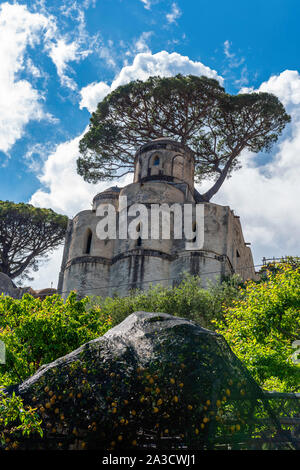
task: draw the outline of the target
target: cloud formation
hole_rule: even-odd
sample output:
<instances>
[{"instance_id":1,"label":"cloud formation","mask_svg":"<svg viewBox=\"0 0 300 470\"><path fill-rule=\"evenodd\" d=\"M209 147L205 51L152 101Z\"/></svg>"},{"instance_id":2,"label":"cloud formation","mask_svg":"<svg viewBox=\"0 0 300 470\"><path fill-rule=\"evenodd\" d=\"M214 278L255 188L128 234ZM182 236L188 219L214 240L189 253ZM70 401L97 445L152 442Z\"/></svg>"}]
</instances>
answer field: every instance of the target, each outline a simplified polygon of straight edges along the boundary
<instances>
[{"instance_id":1,"label":"cloud formation","mask_svg":"<svg viewBox=\"0 0 300 470\"><path fill-rule=\"evenodd\" d=\"M16 3L12 4L5 2L0 7L0 52L1 74L0 103L0 150L7 153L15 143L19 139L24 135L26 125L31 121L44 119L55 122L53 116L45 111L45 95L28 80L26 74L35 79L43 78L43 73L29 55L28 51L37 48L52 60L56 67L61 84L75 90L77 85L75 81L66 74L71 71L68 64L72 61L78 62L87 56L91 52L81 46L83 33L79 34L79 38L72 41L67 39L59 32L56 19L51 15L44 13L31 13L26 6Z\"/></svg>"},{"instance_id":2,"label":"cloud formation","mask_svg":"<svg viewBox=\"0 0 300 470\"><path fill-rule=\"evenodd\" d=\"M0 101L0 150L7 153L14 143L22 136L26 124L31 120L36 120L47 119L51 116L45 112L43 106L43 97L38 90L36 90L28 80L20 79L19 75L25 67L25 53L28 46L35 47L40 41L40 35L43 30L49 28L49 20L40 14L30 14L24 5L3 3L0 8L0 52L1 74ZM37 70L33 68L33 64L29 61L28 66L30 73L37 73Z\"/></svg>"},{"instance_id":3,"label":"cloud formation","mask_svg":"<svg viewBox=\"0 0 300 470\"><path fill-rule=\"evenodd\" d=\"M68 64L73 61L79 62L83 58L87 56L91 52L87 50L83 51L81 50L79 44L74 41L68 43L64 38L60 38L54 43L50 43L48 46L49 51L49 55L56 67L58 76L59 76L62 86L66 86L72 90L77 90L77 85L75 80L70 77L69 74L72 70Z\"/></svg>"},{"instance_id":4,"label":"cloud formation","mask_svg":"<svg viewBox=\"0 0 300 470\"><path fill-rule=\"evenodd\" d=\"M144 4L144 8L148 10L152 9L151 8L152 2L151 0L142 0L140 1Z\"/></svg>"},{"instance_id":5,"label":"cloud formation","mask_svg":"<svg viewBox=\"0 0 300 470\"><path fill-rule=\"evenodd\" d=\"M85 87L80 90L81 97L80 108L86 107L91 113L95 110L98 103L111 91L122 85L138 79L143 81L147 80L150 76L157 76L168 77L173 76L179 73L186 75L191 74L200 76L204 75L208 77L216 79L222 84L224 79L218 75L216 71L198 61L194 61L176 52L170 53L166 51L161 51L155 54L148 52L138 53L135 57L132 64L124 66L112 82L110 86L103 82L93 83Z\"/></svg>"},{"instance_id":6,"label":"cloud formation","mask_svg":"<svg viewBox=\"0 0 300 470\"><path fill-rule=\"evenodd\" d=\"M178 6L175 2L172 3L171 12L167 14L166 13L166 18L169 24L170 23L175 23L177 19L181 16L182 13Z\"/></svg>"},{"instance_id":7,"label":"cloud formation","mask_svg":"<svg viewBox=\"0 0 300 470\"><path fill-rule=\"evenodd\" d=\"M241 218L247 241L252 242L252 248L256 261L259 262L263 256L269 257L291 255L299 255L299 244L300 222L299 211L300 189L299 181L300 167L300 74L296 71L286 70L280 74L273 76L261 84L258 90L244 88L240 91L258 91L272 93L278 97L286 107L287 112L291 114L292 122L287 127L277 146L266 163L258 164L251 154L243 154L243 168L226 181L220 191L216 196L215 201L223 204L230 205Z\"/></svg>"}]
</instances>

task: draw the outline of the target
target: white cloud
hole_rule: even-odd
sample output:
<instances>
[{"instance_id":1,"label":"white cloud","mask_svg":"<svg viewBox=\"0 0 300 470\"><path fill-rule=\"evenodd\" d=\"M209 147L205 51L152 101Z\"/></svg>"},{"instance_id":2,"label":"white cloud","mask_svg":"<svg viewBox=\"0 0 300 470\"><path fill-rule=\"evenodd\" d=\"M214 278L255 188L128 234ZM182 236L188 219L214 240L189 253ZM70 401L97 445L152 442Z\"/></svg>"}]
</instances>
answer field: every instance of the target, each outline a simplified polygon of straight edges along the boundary
<instances>
[{"instance_id":1,"label":"white cloud","mask_svg":"<svg viewBox=\"0 0 300 470\"><path fill-rule=\"evenodd\" d=\"M30 203L36 206L48 208L50 207L57 212L73 216L79 211L88 208L93 192L97 192L97 187L84 182L82 178L76 173L76 161L79 155L78 147L80 136L74 139L58 145L54 151L49 155L45 163L39 178L46 190L42 189L35 192L31 198Z\"/></svg>"},{"instance_id":2,"label":"white cloud","mask_svg":"<svg viewBox=\"0 0 300 470\"><path fill-rule=\"evenodd\" d=\"M166 20L167 18L168 23L175 23L176 21L181 15L182 14L181 11L178 6L175 2L173 2L171 12L166 15Z\"/></svg>"},{"instance_id":3,"label":"white cloud","mask_svg":"<svg viewBox=\"0 0 300 470\"><path fill-rule=\"evenodd\" d=\"M19 79L18 74L24 69L25 53L27 46L33 47L40 42L40 37L41 33L44 29L49 27L49 20L42 15L29 13L26 7L22 5L3 3L0 8L0 56L1 70L0 74L1 78L0 97L0 150L7 152L18 139L23 135L26 124L31 120L49 119L50 115L44 112L42 104L43 98L41 94L26 80ZM37 69L29 62L31 72L37 74Z\"/></svg>"},{"instance_id":4,"label":"white cloud","mask_svg":"<svg viewBox=\"0 0 300 470\"><path fill-rule=\"evenodd\" d=\"M152 1L150 0L142 0L140 1L144 4L144 8L148 10L152 9L151 8Z\"/></svg>"},{"instance_id":5,"label":"white cloud","mask_svg":"<svg viewBox=\"0 0 300 470\"><path fill-rule=\"evenodd\" d=\"M278 75L273 76L267 81L262 83L260 87L259 86L259 91L272 93L276 95L282 102L286 106L290 109L295 105L300 105L300 76L298 71L294 70L286 70Z\"/></svg>"},{"instance_id":6,"label":"white cloud","mask_svg":"<svg viewBox=\"0 0 300 470\"><path fill-rule=\"evenodd\" d=\"M230 205L240 217L247 241L252 242L252 247L256 262L260 262L262 257L278 257L286 255L299 255L300 251L299 237L300 229L299 203L300 199L300 187L299 182L300 162L300 76L297 71L286 70L261 84L257 91L273 93L281 100L292 117L292 121L285 133L279 140L279 144L270 161L266 165L255 166L251 154L243 155L243 168L226 181L215 198L215 202ZM244 89L244 91L255 91L252 89Z\"/></svg>"},{"instance_id":7,"label":"white cloud","mask_svg":"<svg viewBox=\"0 0 300 470\"><path fill-rule=\"evenodd\" d=\"M222 77L218 75L216 71L206 66L200 62L191 60L187 56L183 56L176 52L170 53L166 51L161 51L155 54L148 52L138 53L135 57L132 64L124 66L111 84L110 89L105 82L94 83L82 88L80 92L81 96L80 108L85 107L91 112L95 110L100 97L102 100L105 95L119 86L128 83L133 80L146 80L153 75L168 77L180 73L184 75L192 74L198 76L202 75L219 80L220 84L224 83Z\"/></svg>"},{"instance_id":8,"label":"white cloud","mask_svg":"<svg viewBox=\"0 0 300 470\"><path fill-rule=\"evenodd\" d=\"M52 253L48 255L48 260L46 260L40 264L40 270L36 273L30 273L30 275L34 280L29 282L31 288L38 290L45 288L57 288L60 268L63 254L63 245L56 250Z\"/></svg>"},{"instance_id":9,"label":"white cloud","mask_svg":"<svg viewBox=\"0 0 300 470\"><path fill-rule=\"evenodd\" d=\"M77 88L77 83L65 72L70 72L72 71L68 64L70 62L75 61L77 62L88 55L91 52L87 50L84 51L80 50L80 45L75 41L67 43L66 38L60 38L54 43L52 42L47 46L49 50L49 55L56 67L58 75L60 79L62 85L74 90Z\"/></svg>"},{"instance_id":10,"label":"white cloud","mask_svg":"<svg viewBox=\"0 0 300 470\"><path fill-rule=\"evenodd\" d=\"M70 62L74 61L78 62L87 56L91 51L83 46L85 36L82 19L80 19L78 38L72 41L60 34L57 25L57 20L52 16L48 14L45 8L40 9L44 13L31 13L26 6L16 3L12 4L5 2L0 7L0 61L1 65L0 76L1 80L0 95L0 150L7 153L17 140L24 135L26 125L31 121L45 119L51 122L56 122L54 118L44 110L45 96L27 80L19 76L24 72L29 73L35 79L47 76L37 65L29 55L30 51L38 46L40 53L48 54L55 65L62 85L66 86L74 90L77 86L75 82L68 74L73 71L69 66Z\"/></svg>"},{"instance_id":11,"label":"white cloud","mask_svg":"<svg viewBox=\"0 0 300 470\"><path fill-rule=\"evenodd\" d=\"M32 58L28 58L26 61L26 70L35 78L39 78L43 75L39 68L35 66L35 65L31 59Z\"/></svg>"},{"instance_id":12,"label":"white cloud","mask_svg":"<svg viewBox=\"0 0 300 470\"><path fill-rule=\"evenodd\" d=\"M232 53L230 51L231 44L227 39L224 43L224 53L227 58L232 58L236 55Z\"/></svg>"},{"instance_id":13,"label":"white cloud","mask_svg":"<svg viewBox=\"0 0 300 470\"><path fill-rule=\"evenodd\" d=\"M39 207L51 208L59 213L63 213L71 217L80 211L91 207L91 201L95 194L115 184L110 182L101 182L95 185L85 182L82 177L77 174L76 167L76 162L79 155L78 144L84 133L83 134L71 140L58 145L48 157L43 167L39 178L45 189L40 189L35 192L30 199L30 203ZM119 181L129 181L131 177Z\"/></svg>"},{"instance_id":14,"label":"white cloud","mask_svg":"<svg viewBox=\"0 0 300 470\"><path fill-rule=\"evenodd\" d=\"M229 67L232 68L237 68L244 63L245 59L244 57L238 58L236 53L231 52L231 48L232 44L229 40L226 40L223 45L224 47L224 53L229 62ZM240 85L244 84L241 81ZM243 69L246 70L246 68Z\"/></svg>"},{"instance_id":15,"label":"white cloud","mask_svg":"<svg viewBox=\"0 0 300 470\"><path fill-rule=\"evenodd\" d=\"M95 110L98 103L103 100L105 96L110 93L111 87L104 82L94 82L85 87L80 90L80 93L82 98L80 102L80 109L87 108L91 113Z\"/></svg>"},{"instance_id":16,"label":"white cloud","mask_svg":"<svg viewBox=\"0 0 300 470\"><path fill-rule=\"evenodd\" d=\"M146 32L143 32L137 40L134 45L135 52L139 53L144 52L149 52L151 53L150 49L147 43L147 42L153 33L150 31Z\"/></svg>"}]
</instances>

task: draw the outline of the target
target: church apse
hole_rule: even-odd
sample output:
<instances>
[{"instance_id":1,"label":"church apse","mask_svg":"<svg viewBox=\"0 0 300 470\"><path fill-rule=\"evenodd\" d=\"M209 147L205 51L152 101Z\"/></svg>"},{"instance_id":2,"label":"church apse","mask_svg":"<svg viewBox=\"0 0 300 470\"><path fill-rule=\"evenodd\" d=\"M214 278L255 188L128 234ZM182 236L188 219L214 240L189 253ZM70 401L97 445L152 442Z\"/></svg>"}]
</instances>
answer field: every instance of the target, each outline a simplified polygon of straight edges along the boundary
<instances>
[{"instance_id":1,"label":"church apse","mask_svg":"<svg viewBox=\"0 0 300 470\"><path fill-rule=\"evenodd\" d=\"M207 279L217 281L236 272L242 279L255 278L255 273L251 251L244 240L240 221L229 207L202 201L194 186L194 156L189 148L171 139L161 138L145 144L136 153L133 183L121 188L114 186L96 195L91 210L81 212L70 222L65 244L58 289L65 298L71 290L77 290L80 296L91 295L111 296L115 294L125 296L133 289L147 289L150 284L174 285L182 279L185 272L200 276L205 286ZM171 217L170 238L161 237L163 228L159 226L159 237L151 237L151 218L147 219L149 236L145 238L139 233L133 239L128 236L109 239L100 239L97 235L97 225L99 221L97 209L109 204L116 211L116 224L123 220L124 211L121 207L125 199L127 205L125 211L129 224L133 217L129 217L133 206L140 205L149 209L154 206L159 206L161 210L159 225ZM169 214L168 210L174 206L184 209L186 205L191 205L194 214L197 205L202 205L204 221L204 238L203 247L187 250L184 240L174 236L175 230L173 213ZM138 220L135 225L141 229Z\"/></svg>"}]
</instances>

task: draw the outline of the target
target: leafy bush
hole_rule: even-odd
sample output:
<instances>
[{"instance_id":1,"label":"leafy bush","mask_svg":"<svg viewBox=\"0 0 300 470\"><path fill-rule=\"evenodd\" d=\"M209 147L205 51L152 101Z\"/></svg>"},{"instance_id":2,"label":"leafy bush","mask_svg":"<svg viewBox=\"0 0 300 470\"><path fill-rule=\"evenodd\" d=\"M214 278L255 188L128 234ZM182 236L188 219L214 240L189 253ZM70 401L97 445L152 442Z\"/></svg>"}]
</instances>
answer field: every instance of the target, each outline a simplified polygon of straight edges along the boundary
<instances>
[{"instance_id":1,"label":"leafy bush","mask_svg":"<svg viewBox=\"0 0 300 470\"><path fill-rule=\"evenodd\" d=\"M0 296L0 338L6 345L6 365L0 365L0 385L7 385L21 382L36 371L38 367L70 352L86 342L104 334L111 326L109 318L100 317L97 309L86 310L87 299L77 300L76 294L72 293L65 302L57 295L48 297L44 300L36 299L26 293L21 300L16 300L9 297Z\"/></svg>"},{"instance_id":2,"label":"leafy bush","mask_svg":"<svg viewBox=\"0 0 300 470\"><path fill-rule=\"evenodd\" d=\"M213 319L219 319L223 317L223 307L231 304L233 300L240 296L240 281L238 277L234 276L226 282L225 281L219 284L210 284L206 290L201 285L201 279L197 276L186 275L185 279L177 286L173 287L163 287L160 285L151 286L147 292L134 291L127 297L118 297L102 299L96 296L90 298L87 308L92 310L99 309L99 314L104 320L109 317L113 326L123 321L127 316L136 311L142 310L150 312L161 312L190 319L198 323L203 327L211 329L214 328Z\"/></svg>"},{"instance_id":3,"label":"leafy bush","mask_svg":"<svg viewBox=\"0 0 300 470\"><path fill-rule=\"evenodd\" d=\"M18 442L15 438L16 433L25 436L30 436L33 432L43 437L43 433L41 425L42 422L37 412L37 409L30 406L24 406L22 399L13 393L11 397L7 396L0 391L0 442L3 449L11 449L13 450L18 448Z\"/></svg>"},{"instance_id":4,"label":"leafy bush","mask_svg":"<svg viewBox=\"0 0 300 470\"><path fill-rule=\"evenodd\" d=\"M0 339L6 344L6 364L0 366L0 388L19 383L34 373L42 365L52 361L72 351L88 341L104 334L110 328L121 322L134 311L144 310L154 312L163 312L190 319L209 329L217 329L225 338L235 353L262 387L267 390L288 391L298 391L300 368L290 359L294 351L292 345L295 340L299 338L300 316L300 269L298 265L286 263L266 272L261 282L248 282L244 287L236 276L220 284L211 285L206 289L202 289L200 278L188 275L180 285L173 287L152 286L147 292L134 292L126 298L117 297L103 299L96 297L87 297L78 301L76 293L71 293L65 303L57 294L40 301L26 293L20 301L0 295ZM17 444L12 434L40 434L42 429L39 416L35 409L24 406L19 396L5 396L0 390L0 437L3 447L14 448Z\"/></svg>"},{"instance_id":5,"label":"leafy bush","mask_svg":"<svg viewBox=\"0 0 300 470\"><path fill-rule=\"evenodd\" d=\"M110 318L99 317L98 311L92 309L86 311L87 298L78 301L75 293L71 293L65 303L57 294L44 300L36 299L26 293L20 301L0 295L0 338L6 345L6 363L0 366L0 386L4 387L21 382L29 376L35 373L38 367L70 352L86 342L104 334L111 327ZM24 406L22 399L14 395L8 396L0 391L0 440L3 448L13 449L18 448L18 441L15 436L37 434L42 435L41 421L36 409Z\"/></svg>"},{"instance_id":6,"label":"leafy bush","mask_svg":"<svg viewBox=\"0 0 300 470\"><path fill-rule=\"evenodd\" d=\"M294 352L292 345L295 340L299 339L300 323L300 268L289 264L283 264L275 270L267 272L265 281L260 283L248 282L245 289L241 293L241 299L234 300L234 305L228 308L223 319L216 321L217 329L225 338L234 352L244 363L252 375L264 389L293 392L299 390L300 376L300 366L294 363L291 358Z\"/></svg>"}]
</instances>

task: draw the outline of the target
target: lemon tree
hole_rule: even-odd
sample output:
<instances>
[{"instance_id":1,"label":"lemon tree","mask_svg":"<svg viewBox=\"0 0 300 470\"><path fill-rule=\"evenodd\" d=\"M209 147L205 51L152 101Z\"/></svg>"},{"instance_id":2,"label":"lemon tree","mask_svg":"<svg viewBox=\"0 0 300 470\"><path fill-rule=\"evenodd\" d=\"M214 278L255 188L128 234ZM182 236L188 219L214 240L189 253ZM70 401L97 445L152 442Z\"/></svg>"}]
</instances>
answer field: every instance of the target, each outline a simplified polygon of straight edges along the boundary
<instances>
[{"instance_id":1,"label":"lemon tree","mask_svg":"<svg viewBox=\"0 0 300 470\"><path fill-rule=\"evenodd\" d=\"M244 363L253 376L264 389L291 392L299 392L300 367L294 359L295 351L293 344L299 338L300 322L300 267L289 264L282 264L274 271L269 270L263 283L248 282L245 289L241 291L241 298L234 301L232 306L227 309L223 319L216 322L218 330L226 339L233 350Z\"/></svg>"}]
</instances>

